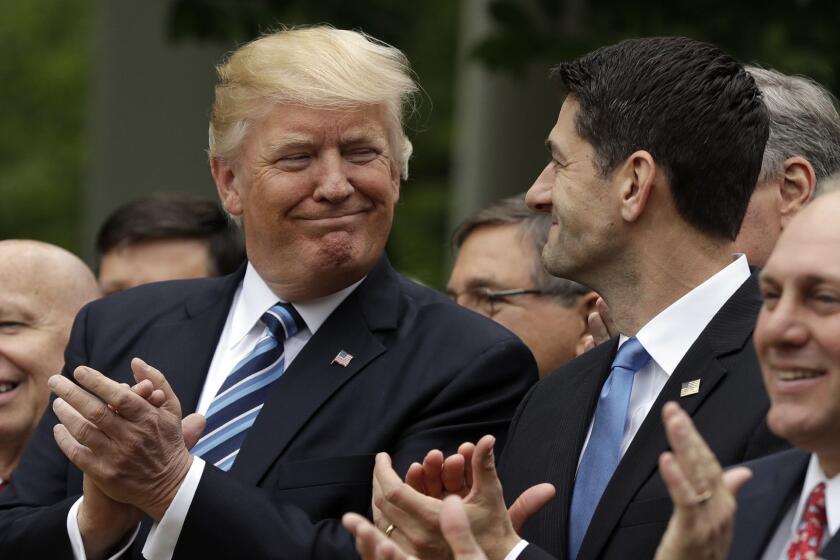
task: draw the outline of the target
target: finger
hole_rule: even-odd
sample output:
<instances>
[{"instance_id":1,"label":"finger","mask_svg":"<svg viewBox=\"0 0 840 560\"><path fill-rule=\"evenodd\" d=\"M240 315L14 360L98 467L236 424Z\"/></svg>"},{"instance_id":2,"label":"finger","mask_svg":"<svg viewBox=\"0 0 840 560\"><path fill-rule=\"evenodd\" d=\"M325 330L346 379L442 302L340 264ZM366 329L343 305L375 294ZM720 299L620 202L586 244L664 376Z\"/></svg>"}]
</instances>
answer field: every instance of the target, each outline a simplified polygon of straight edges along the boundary
<instances>
[{"instance_id":1,"label":"finger","mask_svg":"<svg viewBox=\"0 0 840 560\"><path fill-rule=\"evenodd\" d=\"M166 396L164 392L159 389L155 389L151 394L147 400L151 404L159 409L166 401Z\"/></svg>"},{"instance_id":2,"label":"finger","mask_svg":"<svg viewBox=\"0 0 840 560\"><path fill-rule=\"evenodd\" d=\"M356 540L356 549L364 560L368 560L375 558L377 539L376 535L377 529L366 519L360 515L353 513L347 513L341 519L342 524L353 536Z\"/></svg>"},{"instance_id":3,"label":"finger","mask_svg":"<svg viewBox=\"0 0 840 560\"><path fill-rule=\"evenodd\" d=\"M405 482L414 489L422 494L426 494L425 485L425 474L422 466L420 463L414 462L409 467L406 474Z\"/></svg>"},{"instance_id":4,"label":"finger","mask_svg":"<svg viewBox=\"0 0 840 560\"><path fill-rule=\"evenodd\" d=\"M391 539L402 545L408 542L422 542L430 531L438 527L439 500L419 493L410 486L404 483L393 469L390 458L387 453L380 453L376 456L373 479L373 505L380 511L377 516L379 529L384 530L391 522L398 528L391 535Z\"/></svg>"},{"instance_id":5,"label":"finger","mask_svg":"<svg viewBox=\"0 0 840 560\"><path fill-rule=\"evenodd\" d=\"M525 490L514 502L511 506L508 511L513 527L516 533L520 533L523 526L531 517L539 511L553 499L556 493L555 487L551 484L547 483L541 483Z\"/></svg>"},{"instance_id":6,"label":"finger","mask_svg":"<svg viewBox=\"0 0 840 560\"><path fill-rule=\"evenodd\" d=\"M475 450L475 444L469 442L465 442L459 446L458 453L464 457L465 465L465 483L468 491L470 490L473 484L472 464L472 460Z\"/></svg>"},{"instance_id":7,"label":"finger","mask_svg":"<svg viewBox=\"0 0 840 560\"><path fill-rule=\"evenodd\" d=\"M590 334L586 334L582 339L582 345L580 353L577 355L580 355L596 347L595 338Z\"/></svg>"},{"instance_id":8,"label":"finger","mask_svg":"<svg viewBox=\"0 0 840 560\"><path fill-rule=\"evenodd\" d=\"M149 379L156 389L160 389L164 394L165 400L162 406L180 418L181 410L180 404L174 392L162 372L147 363L139 357L136 357L131 360L131 367L135 378L138 382L143 379Z\"/></svg>"},{"instance_id":9,"label":"finger","mask_svg":"<svg viewBox=\"0 0 840 560\"><path fill-rule=\"evenodd\" d=\"M119 411L119 416L132 421L139 419L148 411L148 402L129 389L99 372L89 367L81 366L74 369L74 377L79 384L113 408ZM73 402L65 398L72 406L78 410L89 420L98 425L98 422ZM98 414L98 408L93 408L89 411L94 414ZM107 431L108 425L100 426ZM116 423L111 421L110 425Z\"/></svg>"},{"instance_id":10,"label":"finger","mask_svg":"<svg viewBox=\"0 0 840 560\"><path fill-rule=\"evenodd\" d=\"M427 495L440 499L443 495L443 484L441 478L441 473L444 460L443 452L435 449L428 452L422 464L424 473L424 485Z\"/></svg>"},{"instance_id":11,"label":"finger","mask_svg":"<svg viewBox=\"0 0 840 560\"><path fill-rule=\"evenodd\" d=\"M107 447L111 440L100 430L94 425L89 422L80 414L61 398L56 398L53 402L53 409L60 422L76 441L93 450L103 449Z\"/></svg>"},{"instance_id":12,"label":"finger","mask_svg":"<svg viewBox=\"0 0 840 560\"><path fill-rule=\"evenodd\" d=\"M406 555L403 550L398 547L394 542L387 539L379 542L376 548L375 555L376 560L410 560L415 559L415 557Z\"/></svg>"},{"instance_id":13,"label":"finger","mask_svg":"<svg viewBox=\"0 0 840 560\"><path fill-rule=\"evenodd\" d=\"M676 460L680 465L683 474L688 478L697 494L702 494L714 490L722 484L721 473L721 468L716 458L695 428L690 418L676 403L670 402L663 407L663 415L667 436Z\"/></svg>"},{"instance_id":14,"label":"finger","mask_svg":"<svg viewBox=\"0 0 840 560\"><path fill-rule=\"evenodd\" d=\"M599 344L609 339L609 333L605 324L599 312L597 310L591 312L587 317L588 326L595 345Z\"/></svg>"},{"instance_id":15,"label":"finger","mask_svg":"<svg viewBox=\"0 0 840 560\"><path fill-rule=\"evenodd\" d=\"M446 458L441 469L441 481L446 494L457 494L464 496L468 493L469 489L466 485L466 464L462 455L458 454L454 454Z\"/></svg>"},{"instance_id":16,"label":"finger","mask_svg":"<svg viewBox=\"0 0 840 560\"><path fill-rule=\"evenodd\" d=\"M149 380L144 380L131 387L128 386L128 384L122 383L119 385L129 389L142 398L148 400L154 391L154 387Z\"/></svg>"},{"instance_id":17,"label":"finger","mask_svg":"<svg viewBox=\"0 0 840 560\"><path fill-rule=\"evenodd\" d=\"M477 442L472 461L473 484L471 493L495 501L501 501L501 484L496 473L495 460L493 449L495 442L495 438L491 435L485 435Z\"/></svg>"},{"instance_id":18,"label":"finger","mask_svg":"<svg viewBox=\"0 0 840 560\"><path fill-rule=\"evenodd\" d=\"M117 417L111 408L99 398L75 384L71 380L59 375L54 375L48 380L48 384L53 393L87 420L102 429L107 429L116 421Z\"/></svg>"},{"instance_id":19,"label":"finger","mask_svg":"<svg viewBox=\"0 0 840 560\"><path fill-rule=\"evenodd\" d=\"M181 423L182 427L182 432L185 444L187 449L191 449L198 441L202 435L206 426L206 418L202 415L197 413L193 413L184 418Z\"/></svg>"},{"instance_id":20,"label":"finger","mask_svg":"<svg viewBox=\"0 0 840 560\"><path fill-rule=\"evenodd\" d=\"M735 467L724 472L722 476L724 486L735 496L752 477L752 471L746 467Z\"/></svg>"},{"instance_id":21,"label":"finger","mask_svg":"<svg viewBox=\"0 0 840 560\"><path fill-rule=\"evenodd\" d=\"M449 496L444 500L440 515L440 527L445 538L457 560L478 560L485 557L474 537L461 499L456 496Z\"/></svg>"},{"instance_id":22,"label":"finger","mask_svg":"<svg viewBox=\"0 0 840 560\"><path fill-rule=\"evenodd\" d=\"M85 472L91 472L96 462L96 458L92 451L75 440L64 425L60 424L56 424L53 429L55 441L64 454L76 467Z\"/></svg>"},{"instance_id":23,"label":"finger","mask_svg":"<svg viewBox=\"0 0 840 560\"><path fill-rule=\"evenodd\" d=\"M697 507L697 493L683 472L680 464L676 461L673 453L669 452L665 452L660 455L659 462L659 466L660 474L664 481L676 509L687 509Z\"/></svg>"},{"instance_id":24,"label":"finger","mask_svg":"<svg viewBox=\"0 0 840 560\"><path fill-rule=\"evenodd\" d=\"M607 339L618 333L617 328L613 320L608 306L603 298L599 297L596 301L596 309L605 328Z\"/></svg>"}]
</instances>

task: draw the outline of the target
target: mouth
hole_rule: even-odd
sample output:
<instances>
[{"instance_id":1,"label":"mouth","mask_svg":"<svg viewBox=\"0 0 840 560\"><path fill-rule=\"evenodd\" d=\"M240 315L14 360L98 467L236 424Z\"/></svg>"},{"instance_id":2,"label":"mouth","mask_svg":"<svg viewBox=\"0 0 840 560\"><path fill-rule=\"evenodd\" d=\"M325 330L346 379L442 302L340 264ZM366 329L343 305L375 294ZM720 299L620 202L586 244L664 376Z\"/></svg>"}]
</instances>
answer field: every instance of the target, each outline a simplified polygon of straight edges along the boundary
<instances>
[{"instance_id":1,"label":"mouth","mask_svg":"<svg viewBox=\"0 0 840 560\"><path fill-rule=\"evenodd\" d=\"M778 369L776 372L776 376L780 381L787 382L805 380L819 378L825 375L825 371L805 369Z\"/></svg>"},{"instance_id":2,"label":"mouth","mask_svg":"<svg viewBox=\"0 0 840 560\"><path fill-rule=\"evenodd\" d=\"M13 399L16 394L16 391L20 384L21 383L5 380L0 381L0 405Z\"/></svg>"}]
</instances>

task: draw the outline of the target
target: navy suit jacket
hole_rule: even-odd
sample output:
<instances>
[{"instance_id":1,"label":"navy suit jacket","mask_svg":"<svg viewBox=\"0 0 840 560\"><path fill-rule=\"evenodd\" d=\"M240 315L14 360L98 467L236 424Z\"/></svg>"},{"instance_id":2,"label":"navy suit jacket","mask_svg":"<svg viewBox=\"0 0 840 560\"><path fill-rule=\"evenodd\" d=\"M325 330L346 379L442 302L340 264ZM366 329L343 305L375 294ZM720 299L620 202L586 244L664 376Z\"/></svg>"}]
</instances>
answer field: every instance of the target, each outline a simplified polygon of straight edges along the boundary
<instances>
[{"instance_id":1,"label":"navy suit jacket","mask_svg":"<svg viewBox=\"0 0 840 560\"><path fill-rule=\"evenodd\" d=\"M452 454L459 444L491 432L503 439L517 403L537 378L535 360L522 342L503 328L396 274L384 257L362 284L335 310L276 383L229 474L207 465L185 521L175 552L175 558L356 558L352 540L337 520L346 511L369 513L374 453L388 450L399 473L434 447ZM141 287L89 304L77 317L65 357L65 376L82 363L122 381L131 382L130 357L140 356L166 374L185 412L194 410L235 291L243 271L229 277L161 283ZM63 455L54 442L51 428L58 420L49 408L0 502L0 558L71 558L65 516L81 491L82 475ZM343 349L354 357L347 367L329 363ZM145 538L141 533L131 548L137 558Z\"/></svg>"},{"instance_id":2,"label":"navy suit jacket","mask_svg":"<svg viewBox=\"0 0 840 560\"><path fill-rule=\"evenodd\" d=\"M670 517L673 505L658 471L658 456L669 448L659 413L666 402L674 399L686 410L723 465L732 465L785 448L787 444L770 433L764 420L769 404L751 339L761 300L754 274L732 295L693 344L666 383L619 464L596 509L578 555L578 560L603 559L652 558ZM616 338L591 350L540 381L523 400L510 428L508 443L500 461L500 475L508 503L528 487L541 482L552 482L557 489L557 496L525 525L522 536L531 543L520 558L568 558L567 536L571 498L578 461L603 383L608 377L618 342ZM698 394L680 398L681 384L698 378L702 380Z\"/></svg>"},{"instance_id":3,"label":"navy suit jacket","mask_svg":"<svg viewBox=\"0 0 840 560\"><path fill-rule=\"evenodd\" d=\"M752 469L753 477L741 490L738 495L733 541L730 550L729 559L734 560L760 560L783 518L790 508L795 505L801 494L810 457L810 453L797 449L792 449L749 462L744 465ZM824 546L819 556L828 560L840 560L840 535L836 535Z\"/></svg>"}]
</instances>

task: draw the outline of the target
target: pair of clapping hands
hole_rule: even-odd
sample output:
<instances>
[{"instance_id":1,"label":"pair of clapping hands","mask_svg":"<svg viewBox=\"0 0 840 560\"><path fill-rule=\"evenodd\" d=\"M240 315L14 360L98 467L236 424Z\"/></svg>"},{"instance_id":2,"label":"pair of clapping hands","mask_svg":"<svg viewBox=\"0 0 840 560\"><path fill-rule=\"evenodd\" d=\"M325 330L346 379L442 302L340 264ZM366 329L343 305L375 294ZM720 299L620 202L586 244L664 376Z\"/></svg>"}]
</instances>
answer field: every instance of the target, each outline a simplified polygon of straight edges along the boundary
<instances>
[{"instance_id":1,"label":"pair of clapping hands","mask_svg":"<svg viewBox=\"0 0 840 560\"><path fill-rule=\"evenodd\" d=\"M392 468L388 454L381 453L375 458L373 507L375 525L357 514L346 514L343 520L345 527L355 536L357 549L364 560L405 560L419 558L454 558L458 560L502 560L521 540L518 534L523 524L553 498L555 491L552 485L543 483L526 490L508 510L505 506L493 456L494 437L485 435L476 445L463 444L456 455L444 459L439 451L430 451L422 464L411 465L404 483ZM726 558L731 540L735 505L735 494L751 475L748 469L741 467L723 472L715 457L696 430L689 416L674 402L666 404L661 413L672 451L661 454L659 468L675 506L667 530L660 543L656 560L681 560Z\"/></svg>"},{"instance_id":2,"label":"pair of clapping hands","mask_svg":"<svg viewBox=\"0 0 840 560\"><path fill-rule=\"evenodd\" d=\"M136 383L133 387L119 383L88 367L80 366L72 372L78 385L61 375L51 376L48 384L57 397L53 402L53 409L60 422L54 428L54 436L60 449L84 474L83 497L76 518L88 558L102 556L124 538L146 514L159 522L193 462L189 450L198 440L205 427L204 417L194 413L182 419L179 401L162 373L137 357L130 362Z\"/></svg>"}]
</instances>

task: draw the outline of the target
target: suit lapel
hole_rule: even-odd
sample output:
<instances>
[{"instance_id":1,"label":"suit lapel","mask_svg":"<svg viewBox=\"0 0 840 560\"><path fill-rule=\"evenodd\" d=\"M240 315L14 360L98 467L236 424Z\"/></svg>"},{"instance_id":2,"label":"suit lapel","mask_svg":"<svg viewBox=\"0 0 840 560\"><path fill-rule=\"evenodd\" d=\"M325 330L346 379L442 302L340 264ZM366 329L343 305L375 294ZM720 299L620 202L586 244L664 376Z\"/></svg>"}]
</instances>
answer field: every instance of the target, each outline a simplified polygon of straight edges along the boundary
<instances>
[{"instance_id":1,"label":"suit lapel","mask_svg":"<svg viewBox=\"0 0 840 560\"><path fill-rule=\"evenodd\" d=\"M232 475L249 484L258 484L269 468L288 446L298 432L330 397L386 349L374 334L376 330L394 327L398 311L398 287L394 273L384 258L380 264L357 289L333 313L310 340L272 389L231 470ZM342 349L353 356L347 367L331 362Z\"/></svg>"},{"instance_id":2,"label":"suit lapel","mask_svg":"<svg viewBox=\"0 0 840 560\"><path fill-rule=\"evenodd\" d=\"M755 469L755 477L742 489L737 498L738 506L736 513L734 538L729 555L730 559L747 558L760 558L788 510L800 494L810 455L800 450L793 449L760 460Z\"/></svg>"},{"instance_id":3,"label":"suit lapel","mask_svg":"<svg viewBox=\"0 0 840 560\"><path fill-rule=\"evenodd\" d=\"M150 329L144 351L140 356L151 365L163 372L178 398L184 415L195 410L217 344L227 318L233 297L244 273L244 265L238 272L219 280L209 290L194 294L186 301L182 318L166 323L154 325Z\"/></svg>"},{"instance_id":4,"label":"suit lapel","mask_svg":"<svg viewBox=\"0 0 840 560\"><path fill-rule=\"evenodd\" d=\"M597 403L601 387L610 373L610 365L616 353L619 338L615 338L592 350L594 359L587 367L557 373L564 376L564 394L557 397L572 406L552 406L546 414L546 426L552 426L550 433L554 436L551 445L544 447L550 455L540 462L547 466L544 480L552 482L558 491L558 496L546 506L539 516L541 545L559 559L565 559L567 555L567 543L568 520L577 464ZM573 390L574 394L569 394L569 389Z\"/></svg>"},{"instance_id":5,"label":"suit lapel","mask_svg":"<svg viewBox=\"0 0 840 560\"><path fill-rule=\"evenodd\" d=\"M579 558L597 558L633 497L657 469L659 455L669 448L661 421L660 412L665 403L672 400L677 401L691 417L728 373L720 358L735 351L741 350L750 338L760 304L755 276L751 276L726 303L687 352L661 391L611 479L594 513L592 521L581 545ZM680 398L682 383L702 379L698 394Z\"/></svg>"}]
</instances>

